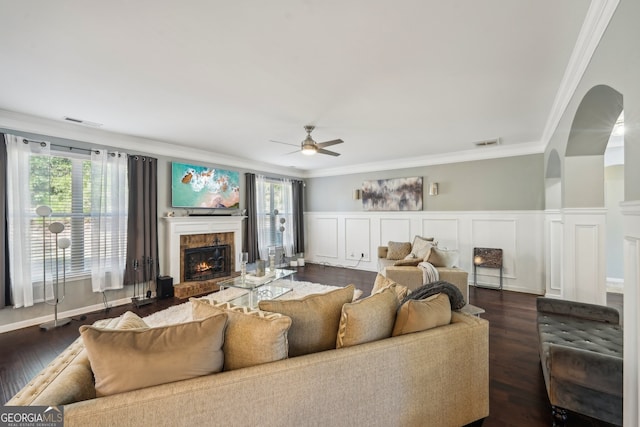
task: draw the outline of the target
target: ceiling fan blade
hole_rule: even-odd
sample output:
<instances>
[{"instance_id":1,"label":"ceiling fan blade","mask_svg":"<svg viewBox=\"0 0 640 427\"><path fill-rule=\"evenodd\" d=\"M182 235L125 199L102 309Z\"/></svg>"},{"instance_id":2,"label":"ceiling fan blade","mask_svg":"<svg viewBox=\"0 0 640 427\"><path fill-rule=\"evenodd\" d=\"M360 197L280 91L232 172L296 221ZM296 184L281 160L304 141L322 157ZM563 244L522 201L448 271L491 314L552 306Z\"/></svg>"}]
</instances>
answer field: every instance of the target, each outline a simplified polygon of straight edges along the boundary
<instances>
[{"instance_id":1,"label":"ceiling fan blade","mask_svg":"<svg viewBox=\"0 0 640 427\"><path fill-rule=\"evenodd\" d=\"M324 154L334 156L340 156L340 153L334 152L335 151L326 150L322 148L318 148L317 153L322 154Z\"/></svg>"},{"instance_id":2,"label":"ceiling fan blade","mask_svg":"<svg viewBox=\"0 0 640 427\"><path fill-rule=\"evenodd\" d=\"M269 142L277 143L287 145L294 146L298 147L300 145L298 144L293 144L279 141L275 140L269 140Z\"/></svg>"},{"instance_id":3,"label":"ceiling fan blade","mask_svg":"<svg viewBox=\"0 0 640 427\"><path fill-rule=\"evenodd\" d=\"M343 143L344 141L341 139L337 139L328 141L325 142L317 143L317 146L322 148L334 145Z\"/></svg>"}]
</instances>

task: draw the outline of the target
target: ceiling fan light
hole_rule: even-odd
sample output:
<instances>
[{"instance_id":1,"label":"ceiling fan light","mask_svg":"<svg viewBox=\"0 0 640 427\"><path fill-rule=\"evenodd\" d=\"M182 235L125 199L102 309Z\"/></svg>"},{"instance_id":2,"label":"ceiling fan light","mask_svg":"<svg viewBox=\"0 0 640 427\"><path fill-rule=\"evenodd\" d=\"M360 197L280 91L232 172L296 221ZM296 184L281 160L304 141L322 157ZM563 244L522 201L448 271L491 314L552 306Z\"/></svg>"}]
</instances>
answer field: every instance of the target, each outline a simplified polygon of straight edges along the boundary
<instances>
[{"instance_id":1,"label":"ceiling fan light","mask_svg":"<svg viewBox=\"0 0 640 427\"><path fill-rule=\"evenodd\" d=\"M301 150L301 153L305 155L314 155L317 151L317 149L312 145L304 145Z\"/></svg>"}]
</instances>

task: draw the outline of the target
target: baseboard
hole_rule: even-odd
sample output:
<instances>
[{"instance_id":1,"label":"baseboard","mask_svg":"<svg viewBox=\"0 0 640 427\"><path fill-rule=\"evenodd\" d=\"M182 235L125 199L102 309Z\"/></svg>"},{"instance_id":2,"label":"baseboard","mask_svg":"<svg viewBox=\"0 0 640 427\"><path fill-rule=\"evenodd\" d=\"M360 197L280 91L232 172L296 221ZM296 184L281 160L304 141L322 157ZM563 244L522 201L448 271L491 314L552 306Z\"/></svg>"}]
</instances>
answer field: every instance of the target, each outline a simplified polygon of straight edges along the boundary
<instances>
[{"instance_id":1,"label":"baseboard","mask_svg":"<svg viewBox=\"0 0 640 427\"><path fill-rule=\"evenodd\" d=\"M54 314L53 314L25 320L4 325L0 325L0 333L3 333L37 325L54 320ZM89 306L82 307L58 313L58 318L65 318L72 317L104 309L104 304L100 303ZM131 298L124 298L108 302L111 307L123 305L131 303Z\"/></svg>"}]
</instances>

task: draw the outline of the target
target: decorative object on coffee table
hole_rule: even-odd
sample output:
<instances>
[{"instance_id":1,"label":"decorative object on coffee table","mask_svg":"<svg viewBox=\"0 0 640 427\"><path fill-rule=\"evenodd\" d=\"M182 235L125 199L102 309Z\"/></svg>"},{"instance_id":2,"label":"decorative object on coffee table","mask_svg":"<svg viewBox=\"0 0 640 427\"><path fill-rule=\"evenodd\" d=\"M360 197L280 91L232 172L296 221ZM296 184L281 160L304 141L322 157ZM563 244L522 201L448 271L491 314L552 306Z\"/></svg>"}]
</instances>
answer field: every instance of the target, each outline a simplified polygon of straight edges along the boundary
<instances>
[{"instance_id":1,"label":"decorative object on coffee table","mask_svg":"<svg viewBox=\"0 0 640 427\"><path fill-rule=\"evenodd\" d=\"M246 268L248 261L248 252L242 252L241 255L241 278L243 283L244 283L246 276Z\"/></svg>"},{"instance_id":2,"label":"decorative object on coffee table","mask_svg":"<svg viewBox=\"0 0 640 427\"><path fill-rule=\"evenodd\" d=\"M265 261L260 259L256 261L256 271L255 275L258 277L261 277L265 275Z\"/></svg>"},{"instance_id":3,"label":"decorative object on coffee table","mask_svg":"<svg viewBox=\"0 0 640 427\"><path fill-rule=\"evenodd\" d=\"M269 268L270 272L274 272L276 268L275 265L276 248L272 246L268 248L269 266Z\"/></svg>"}]
</instances>

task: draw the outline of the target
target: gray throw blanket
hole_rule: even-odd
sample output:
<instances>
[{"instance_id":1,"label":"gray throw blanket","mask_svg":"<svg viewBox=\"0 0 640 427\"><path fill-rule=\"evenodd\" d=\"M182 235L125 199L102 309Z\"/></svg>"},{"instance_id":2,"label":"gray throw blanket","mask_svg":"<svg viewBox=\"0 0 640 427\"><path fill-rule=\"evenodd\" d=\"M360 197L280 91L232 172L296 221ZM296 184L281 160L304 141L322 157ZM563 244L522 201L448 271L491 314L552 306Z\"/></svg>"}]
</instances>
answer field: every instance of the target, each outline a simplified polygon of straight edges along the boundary
<instances>
[{"instance_id":1,"label":"gray throw blanket","mask_svg":"<svg viewBox=\"0 0 640 427\"><path fill-rule=\"evenodd\" d=\"M425 299L433 295L440 293L445 293L449 298L452 310L458 310L467 305L460 290L454 285L445 281L437 281L422 286L414 290L404 298L399 306L409 300L418 300Z\"/></svg>"}]
</instances>

